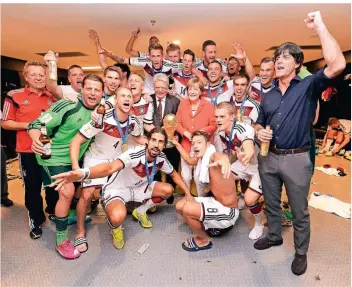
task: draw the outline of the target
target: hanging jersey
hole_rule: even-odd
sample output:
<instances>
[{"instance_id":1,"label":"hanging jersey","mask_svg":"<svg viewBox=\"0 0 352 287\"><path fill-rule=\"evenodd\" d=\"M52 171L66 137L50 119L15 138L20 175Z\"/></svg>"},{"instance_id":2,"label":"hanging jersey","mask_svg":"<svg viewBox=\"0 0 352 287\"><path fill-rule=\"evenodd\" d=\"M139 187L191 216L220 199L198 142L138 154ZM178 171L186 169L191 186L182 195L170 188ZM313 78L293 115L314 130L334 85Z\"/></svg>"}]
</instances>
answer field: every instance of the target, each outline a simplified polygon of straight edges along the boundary
<instances>
[{"instance_id":1,"label":"hanging jersey","mask_svg":"<svg viewBox=\"0 0 352 287\"><path fill-rule=\"evenodd\" d=\"M233 92L234 94L233 82L232 80L224 82L220 82L218 85L211 87L209 92L209 87L205 87L201 97L206 100L212 102L214 106L215 106L220 103L226 101L230 102L232 98ZM218 97L216 99L216 97L218 93Z\"/></svg>"},{"instance_id":2,"label":"hanging jersey","mask_svg":"<svg viewBox=\"0 0 352 287\"><path fill-rule=\"evenodd\" d=\"M254 93L256 97L254 100L260 103L262 100L263 96L269 92L273 87L273 85L272 85L268 88L266 88L262 87L261 83L260 78L256 76L252 81L250 84L250 91Z\"/></svg>"},{"instance_id":3,"label":"hanging jersey","mask_svg":"<svg viewBox=\"0 0 352 287\"><path fill-rule=\"evenodd\" d=\"M85 155L92 158L107 160L112 159L116 159L122 152L121 148L123 143L117 124L113 115L114 109L110 109L105 115L104 121L104 125L103 129L99 129L95 128L95 122L91 121L84 125L83 125L79 132L85 137L90 139L96 136ZM143 128L137 117L131 115L129 119L130 120L128 134L134 136L139 136L142 134ZM122 133L125 134L127 126L127 121L120 123L122 129Z\"/></svg>"},{"instance_id":4,"label":"hanging jersey","mask_svg":"<svg viewBox=\"0 0 352 287\"><path fill-rule=\"evenodd\" d=\"M182 69L182 63L174 63L170 61L166 60L163 60L163 64L161 69L157 70L153 68L152 63L149 58L145 57L136 57L134 58L129 58L129 64L133 66L136 66L143 67L145 76L144 84L144 88L143 92L151 94L154 94L154 87L153 78L155 74L159 73L163 73L167 75L168 76L173 75L171 74L176 73Z\"/></svg>"},{"instance_id":5,"label":"hanging jersey","mask_svg":"<svg viewBox=\"0 0 352 287\"><path fill-rule=\"evenodd\" d=\"M124 186L128 188L132 188L140 186L146 184L148 181L146 173L146 146L140 146L133 149L130 149L123 153L119 156L119 160L121 160L124 165L124 169L117 173L113 174L109 181L107 185L111 184L115 181L120 186ZM156 167L155 172L158 172L160 170L167 174L171 174L174 170L173 166L170 163L162 151L156 158ZM151 163L147 163L149 176L150 174L151 176L154 162L149 162Z\"/></svg>"},{"instance_id":6,"label":"hanging jersey","mask_svg":"<svg viewBox=\"0 0 352 287\"><path fill-rule=\"evenodd\" d=\"M235 115L237 115L237 111L241 108L242 112L242 120L246 123L250 125L256 123L257 120L259 115L259 103L249 97L245 97L243 105L242 106L242 102L238 102L235 100L235 96L233 96L233 98L235 109Z\"/></svg>"},{"instance_id":7,"label":"hanging jersey","mask_svg":"<svg viewBox=\"0 0 352 287\"><path fill-rule=\"evenodd\" d=\"M196 58L195 68L201 71L204 77L209 80L207 75L208 69L209 68L205 67L204 62L202 59ZM220 62L222 66L222 71L223 73L227 73L227 67L225 62L224 62L220 59L216 59L216 61Z\"/></svg>"},{"instance_id":8,"label":"hanging jersey","mask_svg":"<svg viewBox=\"0 0 352 287\"><path fill-rule=\"evenodd\" d=\"M188 97L187 90L187 85L189 80L195 76L193 74L185 75L182 70L177 73L173 74L173 76L175 83L175 95L180 99L185 99Z\"/></svg>"}]
</instances>

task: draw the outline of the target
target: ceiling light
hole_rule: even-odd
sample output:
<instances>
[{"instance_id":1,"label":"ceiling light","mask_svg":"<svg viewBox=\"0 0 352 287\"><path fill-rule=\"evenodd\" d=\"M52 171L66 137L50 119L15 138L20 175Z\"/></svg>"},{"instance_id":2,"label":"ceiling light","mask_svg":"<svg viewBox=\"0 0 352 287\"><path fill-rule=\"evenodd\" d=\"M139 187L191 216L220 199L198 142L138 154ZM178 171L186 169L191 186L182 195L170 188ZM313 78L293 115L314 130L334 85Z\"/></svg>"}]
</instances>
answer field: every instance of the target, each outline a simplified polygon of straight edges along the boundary
<instances>
[{"instance_id":1,"label":"ceiling light","mask_svg":"<svg viewBox=\"0 0 352 287\"><path fill-rule=\"evenodd\" d=\"M85 70L100 70L103 68L100 66L83 66L82 69Z\"/></svg>"},{"instance_id":2,"label":"ceiling light","mask_svg":"<svg viewBox=\"0 0 352 287\"><path fill-rule=\"evenodd\" d=\"M178 45L180 44L180 41L178 40L176 40L172 42L175 44Z\"/></svg>"}]
</instances>

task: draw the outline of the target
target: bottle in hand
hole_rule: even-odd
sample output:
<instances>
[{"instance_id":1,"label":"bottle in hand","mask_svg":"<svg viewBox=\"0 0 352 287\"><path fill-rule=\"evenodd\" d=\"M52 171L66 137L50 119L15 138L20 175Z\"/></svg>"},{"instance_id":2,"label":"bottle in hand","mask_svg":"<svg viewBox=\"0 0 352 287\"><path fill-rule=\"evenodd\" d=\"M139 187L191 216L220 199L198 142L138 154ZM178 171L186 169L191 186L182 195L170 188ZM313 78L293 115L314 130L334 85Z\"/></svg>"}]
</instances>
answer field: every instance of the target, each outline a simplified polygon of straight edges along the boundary
<instances>
[{"instance_id":1,"label":"bottle in hand","mask_svg":"<svg viewBox=\"0 0 352 287\"><path fill-rule=\"evenodd\" d=\"M106 99L102 98L96 112L97 112L98 116L98 119L95 124L95 128L100 129L102 129L104 125L105 107L105 100Z\"/></svg>"},{"instance_id":2,"label":"bottle in hand","mask_svg":"<svg viewBox=\"0 0 352 287\"><path fill-rule=\"evenodd\" d=\"M41 134L39 138L39 140L43 145L44 150L45 148L45 153L41 155L41 158L46 160L51 158L51 141L47 134L47 130L46 125L44 122L41 122Z\"/></svg>"},{"instance_id":3,"label":"bottle in hand","mask_svg":"<svg viewBox=\"0 0 352 287\"><path fill-rule=\"evenodd\" d=\"M261 146L260 153L261 156L267 156L268 154L270 143L271 142L261 142ZM268 131L270 131L271 130L269 125L267 125L265 129Z\"/></svg>"},{"instance_id":4,"label":"bottle in hand","mask_svg":"<svg viewBox=\"0 0 352 287\"><path fill-rule=\"evenodd\" d=\"M49 68L49 79L52 81L57 81L57 65L56 61L54 61L52 60L48 62Z\"/></svg>"}]
</instances>

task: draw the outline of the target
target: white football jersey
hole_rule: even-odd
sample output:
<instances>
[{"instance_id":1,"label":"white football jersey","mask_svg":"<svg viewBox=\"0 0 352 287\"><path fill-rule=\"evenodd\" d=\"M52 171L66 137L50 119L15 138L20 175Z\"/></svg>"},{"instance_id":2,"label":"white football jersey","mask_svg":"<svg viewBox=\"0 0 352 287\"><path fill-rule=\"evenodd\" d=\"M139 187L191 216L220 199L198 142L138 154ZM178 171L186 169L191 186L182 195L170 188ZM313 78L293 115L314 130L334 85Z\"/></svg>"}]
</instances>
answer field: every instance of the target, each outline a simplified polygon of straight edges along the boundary
<instances>
[{"instance_id":1,"label":"white football jersey","mask_svg":"<svg viewBox=\"0 0 352 287\"><path fill-rule=\"evenodd\" d=\"M234 91L233 82L232 80L224 82L220 82L218 85L211 87L209 92L209 87L205 87L203 93L201 97L206 100L212 102L214 106L224 101L226 101L230 102L232 98ZM218 95L217 100L216 97L217 93Z\"/></svg>"},{"instance_id":2,"label":"white football jersey","mask_svg":"<svg viewBox=\"0 0 352 287\"><path fill-rule=\"evenodd\" d=\"M143 92L151 94L154 94L154 89L153 78L155 74L159 73L163 73L169 76L172 74L176 73L181 70L182 70L182 63L175 63L167 60L163 60L163 64L161 69L157 70L153 68L152 63L148 57L136 57L132 58L129 58L129 64L133 66L136 66L143 67L145 76L144 85L144 90Z\"/></svg>"},{"instance_id":3,"label":"white football jersey","mask_svg":"<svg viewBox=\"0 0 352 287\"><path fill-rule=\"evenodd\" d=\"M84 125L83 125L79 132L85 137L89 139L95 137L85 155L93 158L109 160L110 159L116 159L122 152L121 148L122 146L122 139L113 114L114 108L106 112L104 120L104 125L103 129L99 129L95 128L95 122L91 121ZM129 128L128 135L138 136L142 135L143 131L143 127L137 117L130 115L129 118ZM123 122L120 122L123 134L126 132L127 125L127 121Z\"/></svg>"},{"instance_id":4,"label":"white football jersey","mask_svg":"<svg viewBox=\"0 0 352 287\"><path fill-rule=\"evenodd\" d=\"M113 184L114 181L120 186L124 186L128 188L134 188L146 184L148 181L146 174L146 146L139 146L132 149L130 149L120 155L117 159L121 160L124 165L124 169L119 172L114 173L111 177L107 185ZM155 174L160 170L167 174L171 174L174 170L173 166L170 163L162 151L156 158L156 163ZM147 164L149 176L150 174L151 176L154 163L154 161Z\"/></svg>"},{"instance_id":5,"label":"white football jersey","mask_svg":"<svg viewBox=\"0 0 352 287\"><path fill-rule=\"evenodd\" d=\"M204 64L204 60L197 58L196 59L195 68L201 71L204 77L208 79L208 74L207 76L208 69ZM220 59L216 59L216 61L220 62L222 66L222 71L223 73L227 73L227 66L225 62L224 62Z\"/></svg>"},{"instance_id":6,"label":"white football jersey","mask_svg":"<svg viewBox=\"0 0 352 287\"><path fill-rule=\"evenodd\" d=\"M180 100L181 98L185 99L188 97L187 90L187 86L188 82L191 78L195 77L193 74L185 75L182 70L177 73L173 74L173 76L175 83L175 94Z\"/></svg>"},{"instance_id":7,"label":"white football jersey","mask_svg":"<svg viewBox=\"0 0 352 287\"><path fill-rule=\"evenodd\" d=\"M257 120L259 115L259 105L261 104L254 100L249 97L244 97L244 101L242 106L242 102L238 102L235 100L235 96L233 96L233 100L235 107L235 114L237 114L237 112L241 107L242 111L242 117L243 121L251 125L252 124L256 123Z\"/></svg>"},{"instance_id":8,"label":"white football jersey","mask_svg":"<svg viewBox=\"0 0 352 287\"><path fill-rule=\"evenodd\" d=\"M255 93L257 97L255 100L260 103L263 97L266 94L273 88L273 85L272 85L268 88L266 88L262 87L260 79L257 75L252 81L250 84L250 90L248 91L251 91Z\"/></svg>"}]
</instances>

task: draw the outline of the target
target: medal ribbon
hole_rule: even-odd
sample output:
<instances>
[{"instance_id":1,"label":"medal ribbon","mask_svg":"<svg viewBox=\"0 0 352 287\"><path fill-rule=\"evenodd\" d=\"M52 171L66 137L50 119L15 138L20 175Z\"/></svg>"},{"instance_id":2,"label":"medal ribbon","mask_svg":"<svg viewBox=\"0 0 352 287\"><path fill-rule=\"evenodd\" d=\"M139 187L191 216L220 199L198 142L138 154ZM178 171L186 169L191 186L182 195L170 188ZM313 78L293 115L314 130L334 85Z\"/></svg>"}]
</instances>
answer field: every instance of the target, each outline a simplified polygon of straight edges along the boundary
<instances>
[{"instance_id":1,"label":"medal ribbon","mask_svg":"<svg viewBox=\"0 0 352 287\"><path fill-rule=\"evenodd\" d=\"M218 97L219 96L219 92L221 88L221 84L220 83L217 89L215 98L213 100L211 88L209 85L208 89L208 93L211 101L214 107L216 106Z\"/></svg>"},{"instance_id":2,"label":"medal ribbon","mask_svg":"<svg viewBox=\"0 0 352 287\"><path fill-rule=\"evenodd\" d=\"M114 109L113 114L115 120L122 140L122 143L125 144L127 143L128 134L130 121L130 117L128 116L126 128L125 134L123 134L123 131L117 115L116 110L117 109Z\"/></svg>"},{"instance_id":3,"label":"medal ribbon","mask_svg":"<svg viewBox=\"0 0 352 287\"><path fill-rule=\"evenodd\" d=\"M148 163L147 159L147 155L145 152L145 170L147 178L148 184L149 185L151 185L153 181L154 177L156 173L156 157L153 164L153 165L151 174L149 175Z\"/></svg>"},{"instance_id":4,"label":"medal ribbon","mask_svg":"<svg viewBox=\"0 0 352 287\"><path fill-rule=\"evenodd\" d=\"M227 152L228 156L230 156L231 150L231 146L233 133L235 128L236 122L236 118L234 118L234 120L233 125L232 125L230 134L229 139L227 142Z\"/></svg>"}]
</instances>

